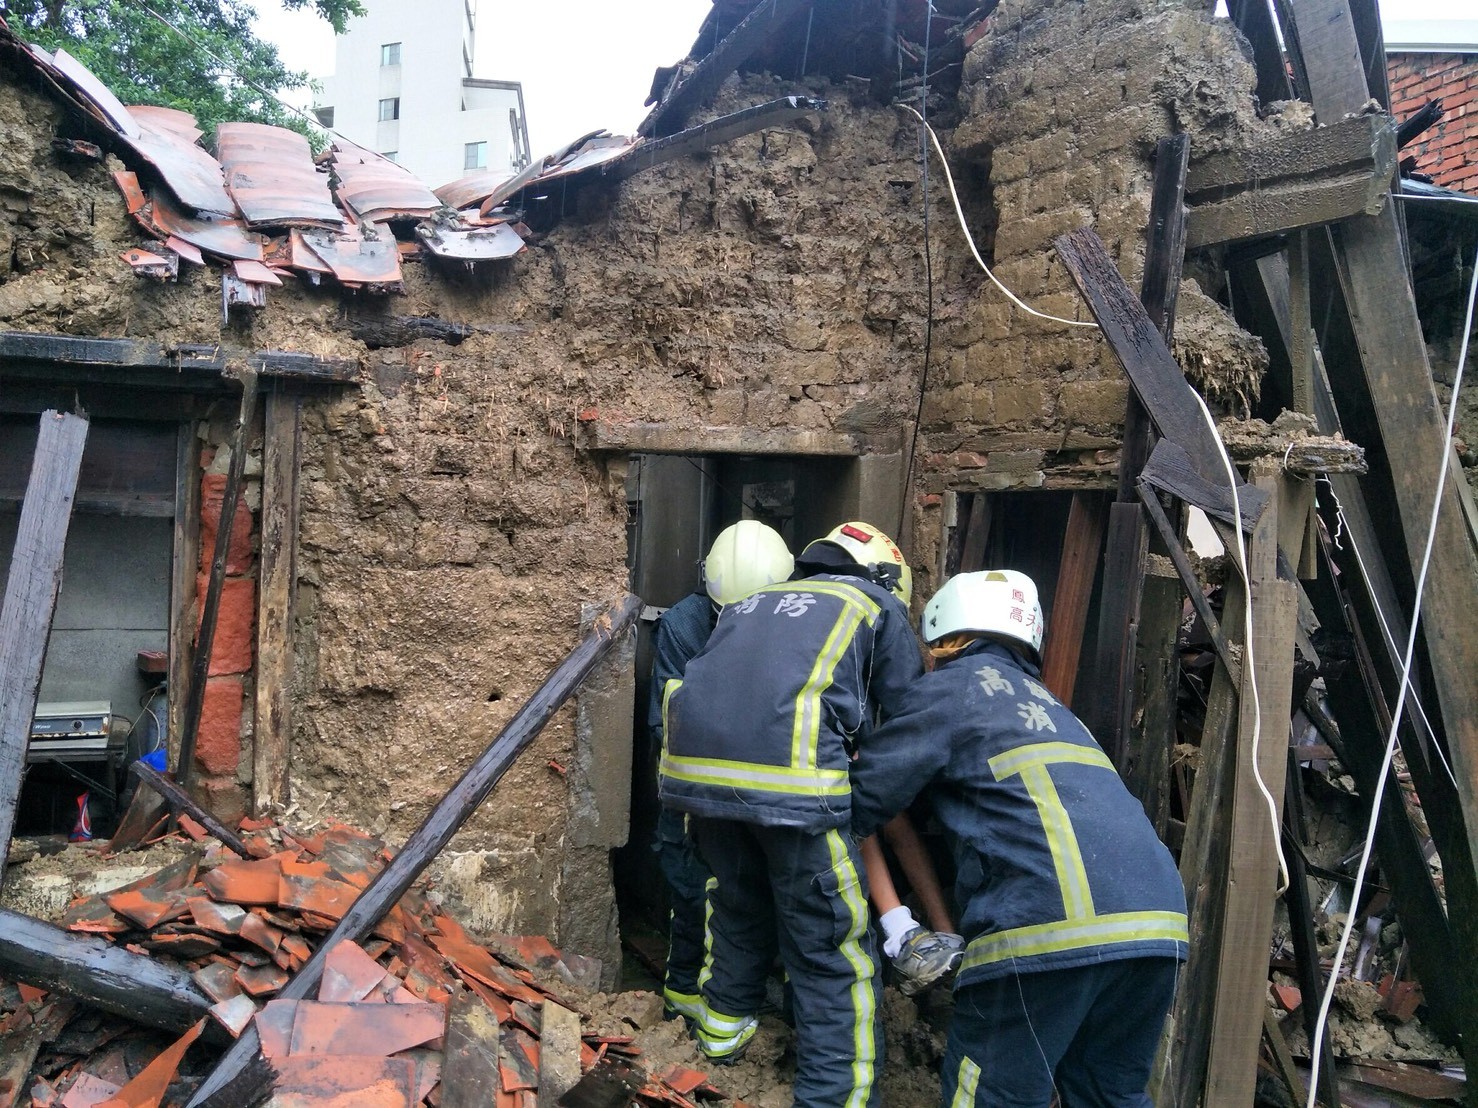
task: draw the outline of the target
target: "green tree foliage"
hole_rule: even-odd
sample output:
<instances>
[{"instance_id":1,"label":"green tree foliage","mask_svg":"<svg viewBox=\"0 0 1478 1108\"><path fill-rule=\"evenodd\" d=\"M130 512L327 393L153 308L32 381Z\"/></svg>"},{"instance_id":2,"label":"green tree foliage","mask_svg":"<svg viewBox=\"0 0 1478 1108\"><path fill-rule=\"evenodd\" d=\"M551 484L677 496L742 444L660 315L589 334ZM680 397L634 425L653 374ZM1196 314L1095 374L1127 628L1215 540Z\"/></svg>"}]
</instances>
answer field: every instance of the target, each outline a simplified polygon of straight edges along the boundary
<instances>
[{"instance_id":1,"label":"green tree foliage","mask_svg":"<svg viewBox=\"0 0 1478 1108\"><path fill-rule=\"evenodd\" d=\"M307 73L289 70L281 63L275 45L255 35L256 12L247 0L6 0L9 22L16 32L51 51L62 47L96 74L125 104L157 104L189 111L209 135L220 121L253 121L287 126L314 137L306 122L274 97L307 86ZM341 34L349 18L364 11L357 0L284 0L287 8L311 7Z\"/></svg>"}]
</instances>

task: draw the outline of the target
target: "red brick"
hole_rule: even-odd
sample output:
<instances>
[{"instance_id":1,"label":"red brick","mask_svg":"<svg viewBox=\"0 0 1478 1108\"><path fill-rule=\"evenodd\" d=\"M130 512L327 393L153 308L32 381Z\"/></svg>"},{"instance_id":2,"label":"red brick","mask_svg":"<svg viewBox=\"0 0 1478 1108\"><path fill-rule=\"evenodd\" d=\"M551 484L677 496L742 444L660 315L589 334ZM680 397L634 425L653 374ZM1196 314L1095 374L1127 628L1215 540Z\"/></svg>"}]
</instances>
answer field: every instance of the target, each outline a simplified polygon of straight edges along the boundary
<instances>
[{"instance_id":1,"label":"red brick","mask_svg":"<svg viewBox=\"0 0 1478 1108\"><path fill-rule=\"evenodd\" d=\"M196 743L195 756L197 763L208 773L214 775L234 774L241 755L241 720L245 685L240 677L232 678L212 678L207 683Z\"/></svg>"},{"instance_id":2,"label":"red brick","mask_svg":"<svg viewBox=\"0 0 1478 1108\"><path fill-rule=\"evenodd\" d=\"M218 611L209 670L211 676L245 673L252 668L254 656L254 641L256 614L255 599L255 582L253 578L229 577L224 580L221 601ZM197 634L208 585L208 577L203 574L197 576Z\"/></svg>"},{"instance_id":3,"label":"red brick","mask_svg":"<svg viewBox=\"0 0 1478 1108\"><path fill-rule=\"evenodd\" d=\"M200 547L200 565L202 572L208 572L213 557L224 497L225 474L207 474L202 478L201 497ZM227 572L231 574L244 574L251 568L253 517L243 498L238 498L235 514L233 520L227 557Z\"/></svg>"},{"instance_id":4,"label":"red brick","mask_svg":"<svg viewBox=\"0 0 1478 1108\"><path fill-rule=\"evenodd\" d=\"M248 801L247 790L232 777L209 777L202 783L205 794L205 805L226 827L236 827L247 814Z\"/></svg>"}]
</instances>

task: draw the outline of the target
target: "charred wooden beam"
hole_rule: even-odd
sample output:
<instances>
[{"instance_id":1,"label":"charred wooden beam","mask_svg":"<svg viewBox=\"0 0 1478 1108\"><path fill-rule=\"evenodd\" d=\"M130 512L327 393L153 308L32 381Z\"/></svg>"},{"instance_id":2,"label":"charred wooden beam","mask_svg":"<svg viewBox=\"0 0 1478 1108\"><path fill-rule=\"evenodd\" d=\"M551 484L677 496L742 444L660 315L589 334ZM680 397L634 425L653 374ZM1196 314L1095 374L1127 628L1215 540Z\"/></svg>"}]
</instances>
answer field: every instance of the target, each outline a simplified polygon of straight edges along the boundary
<instances>
[{"instance_id":1,"label":"charred wooden beam","mask_svg":"<svg viewBox=\"0 0 1478 1108\"><path fill-rule=\"evenodd\" d=\"M183 1031L207 1015L212 1002L199 990L185 970L117 946L101 938L70 933L55 926L0 907L0 976L65 995L141 1024L172 1031Z\"/></svg>"},{"instance_id":2,"label":"charred wooden beam","mask_svg":"<svg viewBox=\"0 0 1478 1108\"><path fill-rule=\"evenodd\" d=\"M1228 15L1252 47L1254 65L1257 77L1256 92L1258 99L1265 105L1292 98L1292 92L1279 34L1268 0L1228 0Z\"/></svg>"},{"instance_id":3,"label":"charred wooden beam","mask_svg":"<svg viewBox=\"0 0 1478 1108\"><path fill-rule=\"evenodd\" d=\"M65 545L89 423L85 417L48 411L42 415L0 615L0 876L4 870L25 768L25 759L56 601L61 583Z\"/></svg>"},{"instance_id":4,"label":"charred wooden beam","mask_svg":"<svg viewBox=\"0 0 1478 1108\"><path fill-rule=\"evenodd\" d=\"M1249 150L1216 153L1192 165L1187 180L1187 246L1194 247L1281 234L1297 229L1381 211L1396 167L1396 134L1389 117L1365 115L1342 120L1331 125L1287 135Z\"/></svg>"},{"instance_id":5,"label":"charred wooden beam","mask_svg":"<svg viewBox=\"0 0 1478 1108\"><path fill-rule=\"evenodd\" d=\"M1240 524L1244 532L1251 532L1268 502L1267 494L1254 486L1243 485L1238 488L1235 507L1231 492L1224 482L1216 483L1205 480L1192 464L1186 452L1173 442L1162 440L1155 448L1141 474L1141 480L1201 509L1209 516L1231 525L1239 518L1236 511L1240 510Z\"/></svg>"},{"instance_id":6,"label":"charred wooden beam","mask_svg":"<svg viewBox=\"0 0 1478 1108\"><path fill-rule=\"evenodd\" d=\"M355 361L327 359L301 353L277 351L242 352L215 345L190 344L170 345L139 339L107 339L0 331L0 376L17 378L54 377L56 365L102 371L89 378L100 383L133 381L107 369L158 370L175 376L175 388L231 387L233 367L243 365L264 377L309 384L356 384L360 378L359 366Z\"/></svg>"},{"instance_id":7,"label":"charred wooden beam","mask_svg":"<svg viewBox=\"0 0 1478 1108\"><path fill-rule=\"evenodd\" d=\"M349 322L349 332L352 337L362 342L370 349L405 346L422 339L439 340L453 346L459 345L478 330L474 326L425 316L386 316L382 317L354 317Z\"/></svg>"},{"instance_id":8,"label":"charred wooden beam","mask_svg":"<svg viewBox=\"0 0 1478 1108\"><path fill-rule=\"evenodd\" d=\"M198 822L224 845L244 859L251 856L243 841L226 827L209 812L196 803L182 787L140 759L130 766L130 772L162 799L173 814L185 813Z\"/></svg>"},{"instance_id":9,"label":"charred wooden beam","mask_svg":"<svg viewBox=\"0 0 1478 1108\"><path fill-rule=\"evenodd\" d=\"M321 978L327 953L340 941L362 939L404 894L484 800L517 758L602 658L606 656L637 619L644 605L639 598L630 595L593 622L592 629L552 672L406 842L401 850L364 890L316 952L279 995L283 999L302 999L313 994ZM260 1039L250 1026L191 1098L190 1108L210 1105L221 1108L239 1103L230 1092L260 1054Z\"/></svg>"},{"instance_id":10,"label":"charred wooden beam","mask_svg":"<svg viewBox=\"0 0 1478 1108\"><path fill-rule=\"evenodd\" d=\"M1396 133L1396 144L1399 151L1441 121L1445 113L1445 109L1441 100L1431 100L1416 111L1410 114L1399 123Z\"/></svg>"},{"instance_id":11,"label":"charred wooden beam","mask_svg":"<svg viewBox=\"0 0 1478 1108\"><path fill-rule=\"evenodd\" d=\"M180 732L176 770L181 789L188 789L193 767L195 743L204 703L209 667L224 584L227 561L236 508L239 500L255 415L257 396L257 379L253 373L243 377L239 421L232 441L230 463L225 486L207 590L202 604L201 619L195 645Z\"/></svg>"},{"instance_id":12,"label":"charred wooden beam","mask_svg":"<svg viewBox=\"0 0 1478 1108\"><path fill-rule=\"evenodd\" d=\"M725 79L774 36L781 33L800 15L810 11L815 0L767 0L758 5L715 46L713 50L686 75L668 86L664 96L638 127L638 134L648 137L662 137L681 129L690 114L713 97Z\"/></svg>"},{"instance_id":13,"label":"charred wooden beam","mask_svg":"<svg viewBox=\"0 0 1478 1108\"><path fill-rule=\"evenodd\" d=\"M825 111L829 105L825 100L799 95L792 95L725 115L704 124L658 139L641 144L601 167L601 175L608 180L619 181L661 164L768 128L781 126L796 119Z\"/></svg>"}]
</instances>

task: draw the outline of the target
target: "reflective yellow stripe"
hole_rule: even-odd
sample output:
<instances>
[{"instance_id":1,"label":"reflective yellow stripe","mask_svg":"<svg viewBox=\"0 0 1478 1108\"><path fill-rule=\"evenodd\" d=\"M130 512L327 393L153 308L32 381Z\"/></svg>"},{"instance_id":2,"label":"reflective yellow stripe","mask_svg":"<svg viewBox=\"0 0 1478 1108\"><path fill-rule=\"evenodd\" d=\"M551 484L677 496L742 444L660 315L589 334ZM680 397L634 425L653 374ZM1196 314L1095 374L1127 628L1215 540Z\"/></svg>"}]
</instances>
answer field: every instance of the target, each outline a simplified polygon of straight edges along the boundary
<instances>
[{"instance_id":1,"label":"reflective yellow stripe","mask_svg":"<svg viewBox=\"0 0 1478 1108\"><path fill-rule=\"evenodd\" d=\"M847 770L806 769L715 759L681 757L664 752L660 764L661 775L678 781L803 796L828 795L848 795L851 789Z\"/></svg>"},{"instance_id":2,"label":"reflective yellow stripe","mask_svg":"<svg viewBox=\"0 0 1478 1108\"><path fill-rule=\"evenodd\" d=\"M1022 927L979 937L968 945L960 972L1010 959L1132 941L1170 940L1188 942L1187 921L1184 913L1164 911L1108 913L1083 920L1065 920Z\"/></svg>"},{"instance_id":3,"label":"reflective yellow stripe","mask_svg":"<svg viewBox=\"0 0 1478 1108\"><path fill-rule=\"evenodd\" d=\"M1094 907L1083 858L1066 809L1060 799L1047 767L1039 763L1022 768L1022 781L1038 810L1052 858L1067 919L1080 919L1094 915Z\"/></svg>"},{"instance_id":4,"label":"reflective yellow stripe","mask_svg":"<svg viewBox=\"0 0 1478 1108\"><path fill-rule=\"evenodd\" d=\"M1048 767L1059 764L1078 764L1096 766L1114 771L1112 763L1099 748L1066 742L1053 741L1021 746L989 759L990 768L998 781L1019 774L1039 814L1059 885L1066 920L1080 920L1094 917L1094 904L1082 854L1067 811L1057 792Z\"/></svg>"},{"instance_id":5,"label":"reflective yellow stripe","mask_svg":"<svg viewBox=\"0 0 1478 1108\"><path fill-rule=\"evenodd\" d=\"M700 994L712 976L713 958L713 940L711 926L713 891L717 886L717 878L710 875L705 882L704 911L704 960L698 978L697 984Z\"/></svg>"},{"instance_id":6,"label":"reflective yellow stripe","mask_svg":"<svg viewBox=\"0 0 1478 1108\"><path fill-rule=\"evenodd\" d=\"M847 605L840 614L814 664L806 683L796 697L792 740L791 765L805 767L815 765L821 718L823 714L822 694L832 684L836 667L864 616L854 605Z\"/></svg>"},{"instance_id":7,"label":"reflective yellow stripe","mask_svg":"<svg viewBox=\"0 0 1478 1108\"><path fill-rule=\"evenodd\" d=\"M1099 747L1058 741L1052 741L1023 746L992 757L989 764L997 780L1002 780L1032 765L1045 765L1059 763L1072 763L1099 766L1113 770L1113 764Z\"/></svg>"},{"instance_id":8,"label":"reflective yellow stripe","mask_svg":"<svg viewBox=\"0 0 1478 1108\"><path fill-rule=\"evenodd\" d=\"M854 1025L853 1087L845 1103L846 1108L866 1108L875 1078L876 1045L875 1024L875 1000L872 983L876 969L872 960L859 941L866 932L869 920L868 908L861 894L861 882L849 851L839 832L832 828L826 835L832 865L844 903L849 911L851 923L839 949L852 967L855 978L849 990L852 998Z\"/></svg>"},{"instance_id":9,"label":"reflective yellow stripe","mask_svg":"<svg viewBox=\"0 0 1478 1108\"><path fill-rule=\"evenodd\" d=\"M682 678L669 678L666 682L663 689L661 710L663 727L663 753L665 754L670 731L668 713L670 700L673 695L682 684Z\"/></svg>"},{"instance_id":10,"label":"reflective yellow stripe","mask_svg":"<svg viewBox=\"0 0 1478 1108\"><path fill-rule=\"evenodd\" d=\"M664 1001L668 1007L679 1015L695 1020L700 1019L703 1009L702 1000L699 995L682 993L671 988L664 988L663 993Z\"/></svg>"},{"instance_id":11,"label":"reflective yellow stripe","mask_svg":"<svg viewBox=\"0 0 1478 1108\"><path fill-rule=\"evenodd\" d=\"M950 1104L950 1108L974 1108L980 1074L980 1067L966 1055L958 1067L956 1088Z\"/></svg>"}]
</instances>

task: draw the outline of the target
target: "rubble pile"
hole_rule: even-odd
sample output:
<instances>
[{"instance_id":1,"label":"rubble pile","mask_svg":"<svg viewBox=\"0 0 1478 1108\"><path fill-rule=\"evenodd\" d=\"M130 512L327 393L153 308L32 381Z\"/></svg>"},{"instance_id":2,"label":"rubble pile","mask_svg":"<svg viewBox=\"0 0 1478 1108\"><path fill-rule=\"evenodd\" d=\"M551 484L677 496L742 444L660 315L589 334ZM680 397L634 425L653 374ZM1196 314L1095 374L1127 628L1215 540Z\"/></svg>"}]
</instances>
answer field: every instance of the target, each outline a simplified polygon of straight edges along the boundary
<instances>
[{"instance_id":1,"label":"rubble pile","mask_svg":"<svg viewBox=\"0 0 1478 1108\"><path fill-rule=\"evenodd\" d=\"M19 981L0 987L0 1101L48 1106L184 1104L214 1066L226 1044L252 1026L273 1072L275 1105L441 1105L443 1082L458 1082L455 1103L486 1103L508 1108L541 1104L541 1084L557 1081L556 1097L584 1080L599 1088L622 1087L630 1102L691 1107L698 1101L725 1097L701 1073L674 1064L651 1078L643 1073L633 1037L595 1033L558 983L576 986L599 968L576 955L565 957L542 937L493 937L484 945L438 908L436 892L414 888L379 922L367 942L337 941L326 955L315 999L282 999L278 995L315 953L359 894L393 856L382 841L341 823L304 835L258 820L242 821L245 859L210 838L202 827L183 815L180 829L199 846L141 880L70 904L61 925L71 931L102 936L129 951L183 967L210 1003L209 1015L180 1037L145 1028Z\"/></svg>"}]
</instances>

